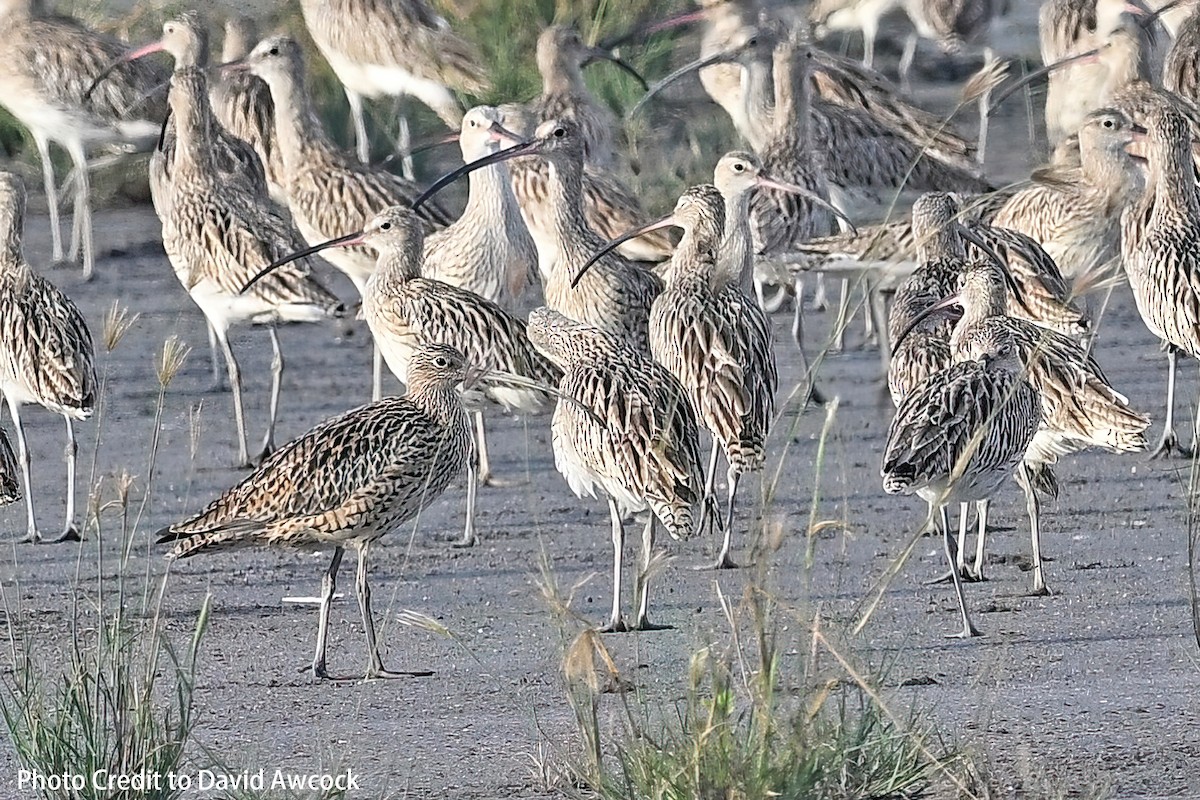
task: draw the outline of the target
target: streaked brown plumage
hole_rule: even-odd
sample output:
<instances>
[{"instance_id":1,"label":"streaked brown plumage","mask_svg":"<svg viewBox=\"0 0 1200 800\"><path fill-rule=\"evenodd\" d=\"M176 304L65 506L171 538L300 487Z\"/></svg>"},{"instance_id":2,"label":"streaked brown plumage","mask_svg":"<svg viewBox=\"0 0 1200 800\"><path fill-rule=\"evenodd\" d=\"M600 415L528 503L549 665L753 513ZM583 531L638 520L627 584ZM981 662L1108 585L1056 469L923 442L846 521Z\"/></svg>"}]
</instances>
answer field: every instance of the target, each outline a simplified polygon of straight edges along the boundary
<instances>
[{"instance_id":1,"label":"streaked brown plumage","mask_svg":"<svg viewBox=\"0 0 1200 800\"><path fill-rule=\"evenodd\" d=\"M650 345L654 359L665 366L682 384L698 420L711 433L714 443L706 484L706 513L714 493L717 458L721 452L726 458L728 483L722 543L715 562L717 569L736 566L730 558L731 533L738 482L743 473L761 471L765 460L765 442L774 413L774 394L779 383L768 319L752 297L743 292L718 264L725 222L725 200L715 186L700 186L689 189L680 199L671 218L685 232L667 270L666 289L653 303L650 320Z\"/></svg>"},{"instance_id":2,"label":"streaked brown plumage","mask_svg":"<svg viewBox=\"0 0 1200 800\"><path fill-rule=\"evenodd\" d=\"M169 556L176 558L252 545L275 545L306 549L334 549L333 562L323 577L316 653L311 667L315 678L328 678L325 654L330 604L344 547L358 551L357 591L369 653L368 678L393 676L384 668L377 646L367 578L367 554L372 543L412 519L435 500L462 471L472 453L471 426L455 387L468 379L468 366L462 355L449 347L434 345L420 348L413 356L407 376L408 394L362 406L327 421L280 448L245 479L211 503L202 513L160 531L158 543L174 543Z\"/></svg>"},{"instance_id":3,"label":"streaked brown plumage","mask_svg":"<svg viewBox=\"0 0 1200 800\"><path fill-rule=\"evenodd\" d=\"M421 193L414 184L389 172L364 165L335 147L326 136L313 108L306 87L300 48L293 39L283 36L274 36L259 42L243 63L269 85L275 107L276 142L283 158L288 206L298 230L310 244L323 242L352 230L360 230L370 218L384 208L395 205L409 205ZM375 255L366 248L351 248L329 253L329 260L350 278L361 293L374 266ZM438 205L426 203L421 209L421 216L436 227L446 226L452 220Z\"/></svg>"},{"instance_id":4,"label":"streaked brown plumage","mask_svg":"<svg viewBox=\"0 0 1200 800\"><path fill-rule=\"evenodd\" d=\"M655 529L660 523L674 539L689 538L694 528L693 514L703 495L697 422L682 386L666 368L644 356L624 339L586 324L576 322L548 308L538 308L530 315L529 336L534 345L564 372L559 388L563 396L558 402L551 422L556 465L577 497L596 496L597 488L608 495L614 551L614 586L612 611L605 632L653 628L648 617L648 581ZM650 511L644 534L638 584L638 618L631 626L621 616L621 583L625 512Z\"/></svg>"},{"instance_id":5,"label":"streaked brown plumage","mask_svg":"<svg viewBox=\"0 0 1200 800\"><path fill-rule=\"evenodd\" d=\"M1017 479L1025 492L1030 520L1033 557L1033 592L1047 594L1041 560L1039 490L1057 496L1057 482L1052 469L1058 458L1094 446L1116 453L1133 452L1145 449L1144 432L1151 420L1129 408L1128 400L1114 389L1097 363L1075 339L1025 320L1006 315L1006 287L998 266L985 260L966 264L961 288L957 294L964 313L950 340L956 359L978 359L978 341L1002 334L1013 339L1025 378L1040 395L1042 412L1038 430L1026 452ZM977 543L975 575L982 578L984 546L982 536Z\"/></svg>"},{"instance_id":6,"label":"streaked brown plumage","mask_svg":"<svg viewBox=\"0 0 1200 800\"><path fill-rule=\"evenodd\" d=\"M359 161L367 161L369 146L363 117L362 98L412 95L431 108L451 128L459 128L463 112L451 89L479 95L488 87L480 55L472 43L454 33L445 19L425 0L302 0L300 5L309 33L345 88L355 125Z\"/></svg>"},{"instance_id":7,"label":"streaked brown plumage","mask_svg":"<svg viewBox=\"0 0 1200 800\"><path fill-rule=\"evenodd\" d=\"M125 50L120 42L93 32L72 18L45 13L40 0L5 0L0 5L0 40L6 43L6 56L0 60L0 102L31 134L39 151L51 220L53 259L64 257L59 222L59 200L49 146L53 141L65 149L71 157L77 178L74 205L76 215L68 258L75 259L81 250L85 277L91 277L94 261L87 153L93 146L127 141L148 149L156 140L165 109L161 93L153 91L166 80L166 72L144 64L122 64L88 95L93 80Z\"/></svg>"},{"instance_id":8,"label":"streaked brown plumage","mask_svg":"<svg viewBox=\"0 0 1200 800\"><path fill-rule=\"evenodd\" d=\"M979 635L968 614L957 567L957 559L946 508L950 503L980 501L990 498L1017 468L1038 427L1041 412L1039 396L1023 376L1015 342L1002 331L982 330L970 333L980 359L961 362L929 377L903 399L889 429L881 473L887 493L917 494L928 503L930 520L938 511L946 556L962 619L961 638Z\"/></svg>"},{"instance_id":9,"label":"streaked brown plumage","mask_svg":"<svg viewBox=\"0 0 1200 800\"><path fill-rule=\"evenodd\" d=\"M242 293L243 286L263 267L303 246L297 231L266 206L264 197L253 195L241 184L222 181L213 161L213 121L203 72L196 69L177 70L171 81L170 102L178 130L168 215L163 219L163 243L178 278L205 315L225 355L234 398L239 464L249 464L241 397L240 372L226 333L232 323L268 324L274 350L271 414L263 446L264 456L272 450L283 363L274 325L279 322L313 322L343 315L342 303L314 278L307 264L289 266Z\"/></svg>"},{"instance_id":10,"label":"streaked brown plumage","mask_svg":"<svg viewBox=\"0 0 1200 800\"><path fill-rule=\"evenodd\" d=\"M425 276L472 292L510 310L515 309L531 286L537 282L537 250L524 222L510 183L507 164L495 164L470 173L467 206L456 221L426 238L422 270ZM477 106L464 115L459 141L466 164L497 150L503 133L498 129L504 118L495 107Z\"/></svg>"},{"instance_id":11,"label":"streaked brown plumage","mask_svg":"<svg viewBox=\"0 0 1200 800\"><path fill-rule=\"evenodd\" d=\"M0 172L0 310L0 390L14 419L27 507L27 531L23 541L42 541L36 522L30 474L30 455L20 414L21 405L39 405L65 418L67 433L67 470L66 519L60 541L80 538L75 519L75 478L77 447L72 423L91 417L96 404L97 386L94 345L88 326L74 303L50 282L35 273L23 256L22 240L26 202L25 186L17 176Z\"/></svg>"},{"instance_id":12,"label":"streaked brown plumage","mask_svg":"<svg viewBox=\"0 0 1200 800\"><path fill-rule=\"evenodd\" d=\"M549 198L550 167L546 160L533 157L513 159L509 166L511 182L527 227L537 246L540 272L544 279L553 268L555 256L553 210ZM648 219L635 196L611 173L585 165L581 177L584 216L588 226L603 238L614 239L626 231L643 225ZM673 248L670 237L663 231L656 232L624 242L618 251L629 260L656 262L669 258ZM537 123L528 110L515 104L500 106L505 127L525 137L533 136ZM518 141L505 139L505 144L511 146Z\"/></svg>"},{"instance_id":13,"label":"streaked brown plumage","mask_svg":"<svg viewBox=\"0 0 1200 800\"><path fill-rule=\"evenodd\" d=\"M21 492L18 480L18 468L16 458L6 432L0 427L0 506L15 502L21 498Z\"/></svg>"},{"instance_id":14,"label":"streaked brown plumage","mask_svg":"<svg viewBox=\"0 0 1200 800\"><path fill-rule=\"evenodd\" d=\"M287 206L282 156L275 137L274 106L269 87L258 77L242 70L221 70L219 75L212 76L210 82L210 98L214 113L221 126L253 147L263 166L271 198L283 206ZM221 57L222 64L243 60L258 41L252 21L243 16L232 16L226 20Z\"/></svg>"}]
</instances>

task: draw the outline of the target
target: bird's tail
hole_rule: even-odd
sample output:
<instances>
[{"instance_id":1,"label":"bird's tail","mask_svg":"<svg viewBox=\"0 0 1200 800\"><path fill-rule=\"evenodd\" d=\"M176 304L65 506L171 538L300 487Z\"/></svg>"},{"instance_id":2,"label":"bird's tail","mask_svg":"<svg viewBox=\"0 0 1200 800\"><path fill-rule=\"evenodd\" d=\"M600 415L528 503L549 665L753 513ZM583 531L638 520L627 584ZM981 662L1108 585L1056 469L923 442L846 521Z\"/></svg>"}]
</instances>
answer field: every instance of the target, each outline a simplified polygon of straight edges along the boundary
<instances>
[{"instance_id":1,"label":"bird's tail","mask_svg":"<svg viewBox=\"0 0 1200 800\"><path fill-rule=\"evenodd\" d=\"M187 558L203 551L211 551L229 549L255 544L263 528L262 522L248 520L228 522L213 528L196 531L177 531L167 527L159 531L156 544L175 543L167 556L172 559Z\"/></svg>"}]
</instances>

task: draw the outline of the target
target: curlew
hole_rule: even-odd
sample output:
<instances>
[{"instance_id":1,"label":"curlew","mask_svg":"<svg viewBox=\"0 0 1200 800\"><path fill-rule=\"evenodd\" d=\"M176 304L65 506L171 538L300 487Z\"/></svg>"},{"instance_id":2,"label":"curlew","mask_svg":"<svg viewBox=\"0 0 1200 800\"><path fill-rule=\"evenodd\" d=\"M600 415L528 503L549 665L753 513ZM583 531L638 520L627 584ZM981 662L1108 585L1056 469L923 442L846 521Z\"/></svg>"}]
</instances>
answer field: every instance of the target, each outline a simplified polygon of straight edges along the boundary
<instances>
[{"instance_id":1,"label":"curlew","mask_svg":"<svg viewBox=\"0 0 1200 800\"><path fill-rule=\"evenodd\" d=\"M537 274L537 250L523 220L509 181L507 164L499 163L470 173L467 205L457 221L426 238L422 271L425 276L472 292L510 310L515 309ZM502 127L502 114L494 107L478 106L464 114L459 140L465 164L497 151L502 140L513 136Z\"/></svg>"},{"instance_id":2,"label":"curlew","mask_svg":"<svg viewBox=\"0 0 1200 800\"><path fill-rule=\"evenodd\" d=\"M385 207L411 204L420 192L414 184L387 171L363 165L334 146L324 133L306 88L301 50L293 39L277 35L261 41L242 62L236 62L234 69L247 69L267 83L274 103L276 144L283 160L288 209L299 232L311 246L323 242L349 231L362 229L368 220ZM361 296L377 259L368 248L356 247L334 250L326 255L334 266L348 276ZM444 227L452 220L437 204L426 203L421 206L422 217L435 227ZM376 349L374 360L372 396L377 399L382 393L381 378L382 363Z\"/></svg>"},{"instance_id":3,"label":"curlew","mask_svg":"<svg viewBox=\"0 0 1200 800\"><path fill-rule=\"evenodd\" d=\"M473 45L453 32L445 19L425 0L303 0L300 4L308 31L344 87L354 123L359 161L366 162L369 157L369 140L364 121L362 99L411 95L427 105L451 128L459 128L463 112L452 91L479 95L488 87L481 65L481 57ZM407 126L401 117L402 139Z\"/></svg>"},{"instance_id":4,"label":"curlew","mask_svg":"<svg viewBox=\"0 0 1200 800\"><path fill-rule=\"evenodd\" d=\"M604 48L585 45L576 29L563 25L552 25L542 32L537 41L536 58L543 85L541 94L526 106L535 123L552 119L574 122L582 138L585 163L595 168L611 169L615 158L613 131L619 127L614 114L595 98L584 82L581 68L594 60L608 60L633 76L645 87L645 82L633 67Z\"/></svg>"},{"instance_id":5,"label":"curlew","mask_svg":"<svg viewBox=\"0 0 1200 800\"><path fill-rule=\"evenodd\" d=\"M1041 397L1042 416L1037 432L1027 450L1016 477L1026 497L1031 532L1034 594L1048 594L1043 574L1041 552L1039 491L1057 498L1058 484L1052 468L1060 457L1094 446L1115 453L1137 452L1145 448L1144 432L1150 419L1130 409L1127 399L1114 389L1097 363L1076 340L1025 320L1008 316L1005 281L1002 268L990 260L966 263L959 289L931 306L924 314L932 314L949 305L959 305L963 313L949 341L956 360L977 358L978 338L971 335L981 329L985 338L997 331L1003 331L1015 341L1024 376ZM981 526L976 550L974 578L983 579L985 529Z\"/></svg>"},{"instance_id":6,"label":"curlew","mask_svg":"<svg viewBox=\"0 0 1200 800\"><path fill-rule=\"evenodd\" d=\"M878 34L880 21L887 13L901 5L901 0L815 0L809 5L808 18L814 26L816 35L822 38L835 31L860 30L863 37L863 64L868 67L873 67L875 42Z\"/></svg>"},{"instance_id":7,"label":"curlew","mask_svg":"<svg viewBox=\"0 0 1200 800\"><path fill-rule=\"evenodd\" d=\"M1168 351L1168 377L1164 431L1153 455L1164 455L1175 449L1185 454L1196 451L1195 434L1191 451L1179 444L1173 425L1176 363L1180 353L1200 358L1200 330L1194 322L1200 317L1200 208L1193 171L1191 135L1186 119L1167 102L1161 101L1147 108L1147 134L1136 137L1145 140L1149 177L1146 199L1125 210L1123 250L1123 263L1140 314L1148 329L1164 342ZM1130 235L1132 227L1137 229L1137 235Z\"/></svg>"},{"instance_id":8,"label":"curlew","mask_svg":"<svg viewBox=\"0 0 1200 800\"><path fill-rule=\"evenodd\" d=\"M25 186L15 175L0 172L0 307L5 311L0 317L0 393L4 396L15 426L27 513L27 531L22 541L37 543L43 540L37 528L31 479L31 460L20 412L22 405L38 405L64 417L67 432L66 463L67 467L66 518L61 536L55 541L78 540L80 536L75 519L75 488L77 448L73 422L89 418L95 409L97 384L94 363L94 345L87 325L75 304L52 284L32 271L21 250L26 204Z\"/></svg>"},{"instance_id":9,"label":"curlew","mask_svg":"<svg viewBox=\"0 0 1200 800\"><path fill-rule=\"evenodd\" d=\"M249 143L259 155L272 199L286 208L287 200L282 155L276 141L274 129L274 106L269 87L258 77L241 70L220 70L210 81L210 98L214 113L222 127L238 138ZM258 40L253 23L247 17L231 16L225 22L221 56L222 63L226 64L244 60Z\"/></svg>"},{"instance_id":10,"label":"curlew","mask_svg":"<svg viewBox=\"0 0 1200 800\"><path fill-rule=\"evenodd\" d=\"M316 322L343 315L343 305L313 277L307 264L296 266L255 287L253 293L241 294L241 287L258 269L304 244L296 231L272 211L264 207L264 199L247 191L243 185L222 180L213 160L213 121L204 73L197 69L177 70L172 79L169 100L176 125L176 140L168 215L163 219L163 243L177 277L203 312L224 354L233 395L240 465L249 465L241 389L240 369L228 339L228 329L236 323L267 324L273 348L270 418L263 443L263 457L274 448L274 435L284 363L275 326L282 322Z\"/></svg>"},{"instance_id":11,"label":"curlew","mask_svg":"<svg viewBox=\"0 0 1200 800\"><path fill-rule=\"evenodd\" d=\"M59 219L59 199L49 145L54 142L66 150L74 166L75 193L71 244L68 258L75 260L82 252L84 277L92 276L95 258L90 201L90 182L87 161L88 151L98 146L130 143L147 151L158 137L163 112L161 103L151 98L167 76L144 64L127 64L112 72L97 90L87 95L89 84L126 49L121 43L93 32L69 17L45 14L39 0L0 0L0 38L7 43L8 53L0 65L0 102L31 134L39 155L50 212L53 254L55 261L64 258Z\"/></svg>"},{"instance_id":12,"label":"curlew","mask_svg":"<svg viewBox=\"0 0 1200 800\"><path fill-rule=\"evenodd\" d=\"M316 651L310 668L315 679L331 678L326 665L326 641L337 574L346 548L354 549L358 557L355 586L368 650L367 678L391 678L405 674L385 670L378 648L372 611L367 564L370 545L426 509L461 471L471 455L470 423L455 387L476 379L461 354L448 347L433 345L416 350L406 376L409 394L362 406L324 422L279 449L245 479L211 503L202 513L159 531L158 543L173 543L169 556L175 559L247 546L272 545L307 550L333 550L332 562L322 578Z\"/></svg>"},{"instance_id":13,"label":"curlew","mask_svg":"<svg viewBox=\"0 0 1200 800\"><path fill-rule=\"evenodd\" d=\"M1187 3L1187 16L1183 18L1174 34L1174 39L1163 62L1162 73L1162 87L1193 103L1200 102L1200 15L1192 3Z\"/></svg>"},{"instance_id":14,"label":"curlew","mask_svg":"<svg viewBox=\"0 0 1200 800\"><path fill-rule=\"evenodd\" d=\"M555 465L577 497L595 497L598 489L607 495L614 553L612 610L603 632L656 629L648 617L649 587L655 533L659 524L675 539L689 538L693 530L693 514L703 494L697 423L684 389L666 368L648 358L621 338L543 307L534 310L529 320L529 336L534 345L564 372L559 388L563 398L558 401L551 423ZM621 614L622 557L625 513L649 511L642 539L642 552L636 586L637 619L630 625Z\"/></svg>"},{"instance_id":15,"label":"curlew","mask_svg":"<svg viewBox=\"0 0 1200 800\"><path fill-rule=\"evenodd\" d=\"M583 139L577 126L569 121L550 120L539 125L533 138L462 166L436 181L424 194L428 197L463 175L499 162L523 156L537 155L549 162L548 198L553 217L554 268L542 278L546 305L572 319L598 328L626 340L637 350L649 354L648 322L651 304L662 288L662 281L651 272L632 263L615 253L608 253L583 274L582 267L606 242L587 225L582 200Z\"/></svg>"},{"instance_id":16,"label":"curlew","mask_svg":"<svg viewBox=\"0 0 1200 800\"><path fill-rule=\"evenodd\" d=\"M362 311L379 351L395 376L402 382L419 347L436 344L449 346L463 353L473 365L544 385L558 382L559 370L532 347L526 335L525 324L494 303L471 292L440 281L422 277L423 225L411 210L398 205L385 209L369 221L364 229L295 253L262 270L250 283L254 283L289 261L331 248L366 245L379 254L378 264L365 289ZM478 473L485 476L490 470L486 454L482 411L476 411L477 457L468 465L467 510L462 546L471 546L475 540L475 496ZM486 397L506 408L523 412L538 412L546 405L546 392L526 386L498 385L487 388Z\"/></svg>"},{"instance_id":17,"label":"curlew","mask_svg":"<svg viewBox=\"0 0 1200 800\"><path fill-rule=\"evenodd\" d=\"M527 228L537 247L539 272L545 278L553 269L557 255L553 207L550 201L550 164L542 158L527 157L513 160L509 165L511 183ZM587 226L605 238L615 238L629 229L640 226L648 220L636 197L610 172L593 168L585 164L581 176L584 215ZM668 259L674 246L665 231L625 242L619 252L629 260L659 262ZM515 138L501 136L501 144L511 146L532 137L537 123L526 108L511 103L500 107L503 125L515 134Z\"/></svg>"},{"instance_id":18,"label":"curlew","mask_svg":"<svg viewBox=\"0 0 1200 800\"><path fill-rule=\"evenodd\" d=\"M888 432L881 472L885 490L891 494L916 494L928 503L930 523L938 514L944 547L963 627L955 636L965 638L979 635L969 616L959 574L955 540L952 536L947 510L950 503L980 502L989 499L1018 467L1037 430L1041 414L1039 395L1023 377L1016 343L1004 330L979 329L969 332L974 359L960 362L927 378L901 401Z\"/></svg>"},{"instance_id":19,"label":"curlew","mask_svg":"<svg viewBox=\"0 0 1200 800\"><path fill-rule=\"evenodd\" d=\"M174 60L176 69L207 69L209 65L209 50L208 33L199 15L194 12L186 12L164 22L159 40L126 52L94 81L93 86L99 86L106 78L107 73L123 63L129 63L159 52L168 52ZM213 135L213 162L223 182L240 182L253 194L266 198L267 184L263 163L251 144L232 135L218 124L211 127ZM170 214L171 210L165 204L171 193L170 185L174 159L174 122L168 117L160 135L160 141L151 158L149 169L152 201L160 219Z\"/></svg>"},{"instance_id":20,"label":"curlew","mask_svg":"<svg viewBox=\"0 0 1200 800\"><path fill-rule=\"evenodd\" d=\"M714 440L705 483L705 504L699 527L703 529L714 497L717 461L723 453L727 464L727 487L722 543L713 567L720 569L737 567L729 555L737 490L742 474L761 471L765 462L765 443L775 409L774 400L778 377L768 318L752 297L740 288L738 275L730 275L723 261L723 241L728 222L725 217L725 198L715 186L701 185L690 189L681 196L673 213L662 220L625 235L633 238L649 228L675 226L685 232L666 271L666 287L652 305L650 323L651 354L681 382L698 421L706 427Z\"/></svg>"}]
</instances>

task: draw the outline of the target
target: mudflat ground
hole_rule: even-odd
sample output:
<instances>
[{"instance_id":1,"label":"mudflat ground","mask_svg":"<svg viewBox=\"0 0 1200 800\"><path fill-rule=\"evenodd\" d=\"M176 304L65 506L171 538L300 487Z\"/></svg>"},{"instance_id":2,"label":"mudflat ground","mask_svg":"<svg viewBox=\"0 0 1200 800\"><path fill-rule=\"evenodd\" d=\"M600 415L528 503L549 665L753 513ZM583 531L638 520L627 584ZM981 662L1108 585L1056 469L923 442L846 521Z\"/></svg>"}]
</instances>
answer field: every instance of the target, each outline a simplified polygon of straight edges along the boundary
<instances>
[{"instance_id":1,"label":"mudflat ground","mask_svg":"<svg viewBox=\"0 0 1200 800\"><path fill-rule=\"evenodd\" d=\"M599 623L608 609L610 552L605 504L575 499L553 468L547 418L497 418L490 427L494 469L518 485L480 491L478 547L453 549L463 519L461 480L410 527L394 533L373 551L372 580L389 666L435 671L432 677L390 682L314 683L298 669L310 661L316 611L281 599L315 593L326 557L259 550L196 559L173 566L164 605L168 629L183 638L208 592L213 606L196 688L198 723L193 750L197 769L212 751L231 769L354 770L364 790L352 797L490 798L556 796L540 775L539 761L578 747L560 676L562 646L583 622L558 620L542 596L542 560L582 621ZM893 708L920 710L989 769L1001 797L1022 798L1048 788L1089 799L1106 786L1119 798L1200 798L1200 660L1191 629L1186 551L1188 462L1088 453L1061 465L1061 498L1045 510L1044 540L1051 597L1030 597L1024 505L1014 483L994 504L988 581L966 589L984 638L967 642L943 639L957 624L951 590L922 583L943 570L939 539L921 538L859 635L837 639L859 661L882 668ZM100 212L96 237L104 254L90 284L70 270L47 270L82 309L100 340L105 315L115 302L139 316L113 353L100 356L104 404L94 421L80 425L82 487L98 485L102 503L113 499L115 475L132 473L135 510L145 491L159 388L154 369L165 339L175 335L194 349L165 393L152 488L126 572L130 587L156 586L166 564L149 541L154 530L197 509L236 480L230 395L212 388L203 320L169 270L150 210ZM819 386L838 402L819 471L816 450L827 413L790 399L771 438L770 469L783 475L765 516L783 533L766 575L781 603L820 613L834 632L858 619L878 582L911 539L925 512L920 501L884 495L877 465L890 416L875 351L852 349L823 359ZM711 541L665 545L674 557L654 586L653 615L674 630L605 637L618 668L648 708L664 708L683 696L688 659L698 647L728 635L718 596L738 598L752 571L692 571L711 556ZM34 642L46 663L61 656L75 596L95 599L98 549L104 544L103 586L114 586L118 513L108 509L102 532L79 545L0 545L0 576L7 613L2 624ZM283 329L286 362L280 438L284 439L369 398L369 339L362 324ZM1096 352L1115 384L1161 424L1165 363L1123 286L1114 295ZM24 417L35 460L33 493L44 533L57 531L62 512L62 421L31 408ZM271 355L265 333L247 330L233 342L244 368L252 439L262 435ZM333 670L357 673L366 661L348 564L341 583L349 594L335 604L330 644ZM1001 115L992 140L994 173L1016 178L1031 164L1023 115ZM805 627L782 619L783 670L798 672L809 643ZM776 329L784 393L801 380L783 313ZM1191 363L1183 370L1177 414L1186 433L1199 386ZM0 747L0 797L22 798L12 749ZM49 263L47 221L35 215L27 225L32 263ZM434 616L455 638L396 623L403 608ZM19 534L25 518L20 504L0 510L0 532ZM826 341L832 314L808 314L810 342ZM605 731L616 732L620 700L607 694L601 706ZM755 515L757 481L747 482L741 528ZM97 621L87 601L79 611L85 629ZM736 557L746 561L745 537L739 537ZM347 298L350 285L330 278Z\"/></svg>"}]
</instances>

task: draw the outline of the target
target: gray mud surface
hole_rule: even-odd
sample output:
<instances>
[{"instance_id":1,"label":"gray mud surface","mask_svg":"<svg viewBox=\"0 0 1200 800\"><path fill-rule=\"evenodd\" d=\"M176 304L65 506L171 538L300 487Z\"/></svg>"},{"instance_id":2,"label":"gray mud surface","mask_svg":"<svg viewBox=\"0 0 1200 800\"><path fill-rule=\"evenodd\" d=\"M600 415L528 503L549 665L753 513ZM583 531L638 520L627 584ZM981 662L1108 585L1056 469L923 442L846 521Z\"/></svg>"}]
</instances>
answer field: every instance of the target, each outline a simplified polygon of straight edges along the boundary
<instances>
[{"instance_id":1,"label":"gray mud surface","mask_svg":"<svg viewBox=\"0 0 1200 800\"><path fill-rule=\"evenodd\" d=\"M214 598L196 694L199 722L192 753L203 767L207 747L234 769L354 769L369 797L487 798L555 796L539 777L539 753L570 754L577 746L559 672L564 640L581 626L574 620L564 632L542 597L538 565L544 557L564 593L575 587L571 610L595 624L607 615L611 554L604 501L575 499L554 469L546 418L495 418L490 438L495 472L518 486L480 490L478 547L453 550L463 520L461 479L411 527L391 534L372 553L372 581L389 667L434 670L433 677L387 682L314 683L298 670L311 660L316 611L281 598L316 593L326 556L262 550L201 557L173 566L165 604L168 628L184 638L206 593ZM858 659L883 668L893 708L921 710L989 767L1001 796L1019 798L1045 786L1085 799L1106 784L1121 798L1200 798L1200 663L1191 630L1187 567L1186 462L1087 453L1060 465L1061 498L1046 508L1043 539L1051 597L1031 597L1026 523L1019 489L1010 484L994 505L988 581L966 589L984 638L967 642L944 639L957 623L950 587L922 585L944 569L939 539L922 538L859 637L845 643ZM153 531L198 509L236 480L230 395L212 390L203 318L179 286L158 246L159 226L148 208L97 215L98 277L85 285L71 269L47 270L83 310L99 340L104 316L115 300L140 316L116 351L99 359L107 387L95 421L80 425L82 486L101 481L103 498L113 498L112 477L126 470L136 476L135 504L145 486L158 387L154 368L165 339L175 334L194 349L166 394L153 495L142 521L130 569L135 588L148 567L154 586L166 565L150 542ZM925 516L921 501L884 495L877 467L890 415L874 350L853 349L824 359L820 388L839 399L816 492L816 453L825 411L790 401L771 438L770 470L785 458L779 492L766 515L784 533L767 580L781 602L820 611L831 626L857 619L863 602ZM737 600L751 571L697 572L713 542L666 544L674 558L656 582L651 611L674 630L605 637L620 670L651 708L682 699L689 656L700 646L728 635L716 590ZM0 546L0 580L8 613L1 629L30 637L52 662L68 632L74 591L95 597L97 545L116 539L116 512L108 511L103 534L78 545ZM287 360L281 416L281 441L369 398L369 341L364 325L285 328L281 334ZM1124 286L1115 293L1096 354L1115 384L1161 425L1165 362ZM28 408L24 417L35 459L34 492L44 533L55 534L62 516L62 423L51 414ZM350 563L346 562L330 638L331 669L357 674L366 664ZM234 340L246 377L251 440L262 436L271 354L265 331L242 331ZM1015 179L1031 164L1023 117L1018 105L1000 117L993 138L993 173ZM783 618L784 674L798 674L807 650L807 631ZM801 379L785 313L776 327L784 393ZM1186 437L1197 389L1194 363L1184 363L1176 414ZM429 614L455 634L458 642L394 622L401 608ZM49 262L47 220L36 216L28 221L28 254L38 266ZM0 747L0 797L17 798L15 758ZM833 315L808 312L810 342L824 342ZM0 509L0 532L23 531L23 507ZM601 707L607 730L616 732L620 700L607 694ZM758 481L749 480L739 527L750 522ZM811 540L814 562L805 566L810 515L823 524ZM85 626L97 622L87 601L80 611ZM746 561L746 537L738 535L735 556ZM344 298L353 296L348 284L332 277ZM105 586L113 585L111 560L104 567Z\"/></svg>"}]
</instances>

